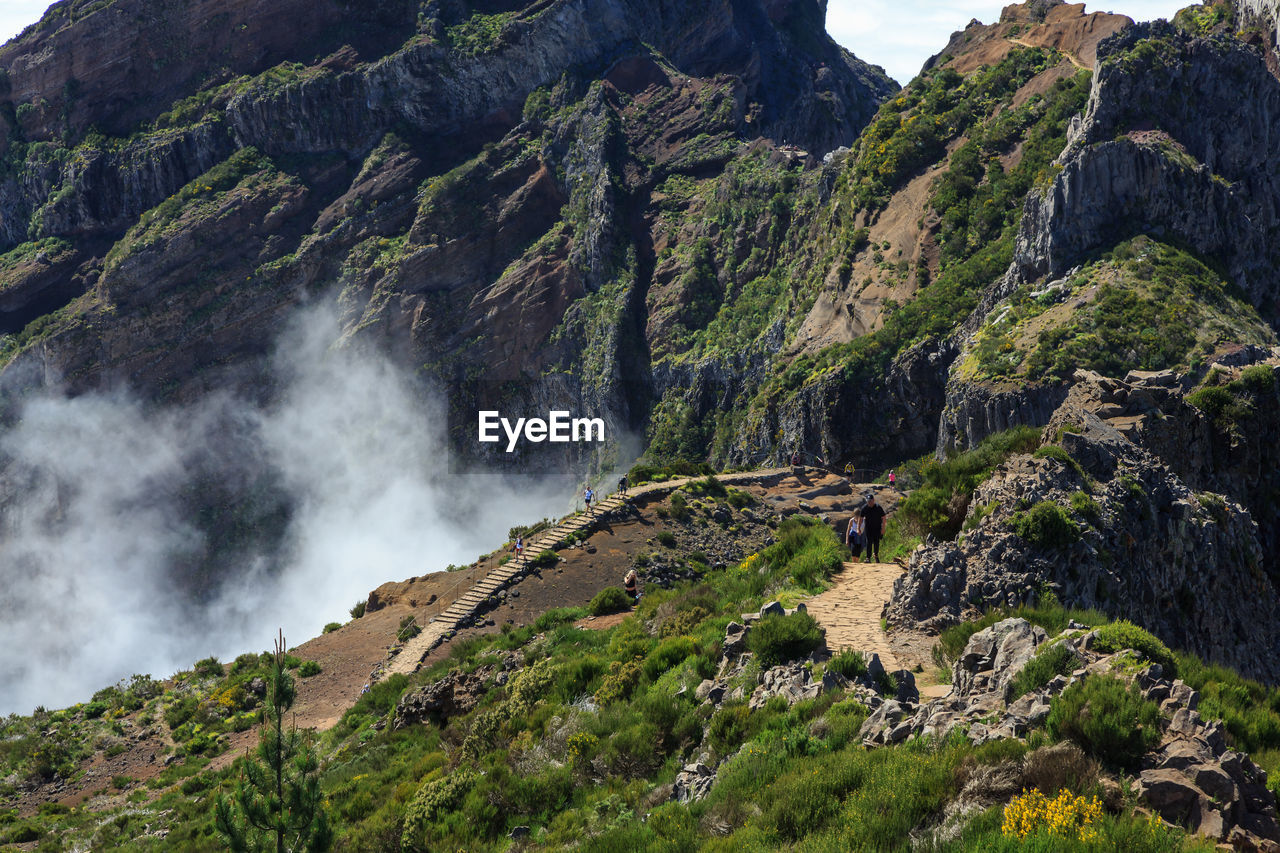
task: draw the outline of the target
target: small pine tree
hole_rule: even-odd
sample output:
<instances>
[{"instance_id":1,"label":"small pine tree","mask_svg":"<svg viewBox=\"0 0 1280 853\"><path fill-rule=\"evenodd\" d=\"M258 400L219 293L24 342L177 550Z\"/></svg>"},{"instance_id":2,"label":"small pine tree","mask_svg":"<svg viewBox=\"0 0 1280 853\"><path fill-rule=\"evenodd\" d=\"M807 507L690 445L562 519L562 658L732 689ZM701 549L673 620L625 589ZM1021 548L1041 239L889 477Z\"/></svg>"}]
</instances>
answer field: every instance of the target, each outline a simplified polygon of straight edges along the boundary
<instances>
[{"instance_id":1,"label":"small pine tree","mask_svg":"<svg viewBox=\"0 0 1280 853\"><path fill-rule=\"evenodd\" d=\"M263 727L256 757L247 754L241 762L241 773L231 797L220 795L215 808L215 826L234 853L317 853L330 849L332 834L324 809L318 775L319 761L309 740L294 725L286 732L282 721L295 700L295 684L286 669L286 645L281 631L275 643L266 712L268 717Z\"/></svg>"}]
</instances>

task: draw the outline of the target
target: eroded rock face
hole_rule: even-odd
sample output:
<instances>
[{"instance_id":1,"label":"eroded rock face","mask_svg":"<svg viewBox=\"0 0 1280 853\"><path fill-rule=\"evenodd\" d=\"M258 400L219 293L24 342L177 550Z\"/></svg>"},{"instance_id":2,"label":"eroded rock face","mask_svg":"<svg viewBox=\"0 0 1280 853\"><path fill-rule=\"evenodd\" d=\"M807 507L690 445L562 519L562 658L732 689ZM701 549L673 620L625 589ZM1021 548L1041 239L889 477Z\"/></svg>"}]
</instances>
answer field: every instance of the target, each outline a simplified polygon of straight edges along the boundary
<instances>
[{"instance_id":1,"label":"eroded rock face","mask_svg":"<svg viewBox=\"0 0 1280 853\"><path fill-rule=\"evenodd\" d=\"M514 652L502 653L499 663L485 665L470 673L454 670L437 680L402 696L397 705L394 717L394 728L399 729L426 722L439 722L453 716L462 715L472 710L494 684L503 685L522 665L521 655Z\"/></svg>"}]
</instances>

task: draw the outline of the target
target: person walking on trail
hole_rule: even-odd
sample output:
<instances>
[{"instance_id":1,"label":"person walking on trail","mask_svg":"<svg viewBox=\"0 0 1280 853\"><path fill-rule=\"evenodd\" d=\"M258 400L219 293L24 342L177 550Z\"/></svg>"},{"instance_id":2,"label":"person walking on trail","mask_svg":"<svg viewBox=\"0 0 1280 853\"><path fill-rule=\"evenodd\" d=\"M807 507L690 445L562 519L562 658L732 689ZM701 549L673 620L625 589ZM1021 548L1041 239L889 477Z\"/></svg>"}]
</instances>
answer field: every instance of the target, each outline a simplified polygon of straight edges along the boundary
<instances>
[{"instance_id":1,"label":"person walking on trail","mask_svg":"<svg viewBox=\"0 0 1280 853\"><path fill-rule=\"evenodd\" d=\"M800 467L802 463L801 453L797 450L792 453L791 459L791 463L790 463L792 467Z\"/></svg>"},{"instance_id":2,"label":"person walking on trail","mask_svg":"<svg viewBox=\"0 0 1280 853\"><path fill-rule=\"evenodd\" d=\"M845 536L845 543L851 553L851 561L855 563L859 562L865 538L865 522L861 508L855 510L848 524Z\"/></svg>"},{"instance_id":3,"label":"person walking on trail","mask_svg":"<svg viewBox=\"0 0 1280 853\"><path fill-rule=\"evenodd\" d=\"M524 548L522 536L517 536L514 545L514 549L517 563L521 563L523 560L523 550Z\"/></svg>"},{"instance_id":4,"label":"person walking on trail","mask_svg":"<svg viewBox=\"0 0 1280 853\"><path fill-rule=\"evenodd\" d=\"M594 495L593 490L588 486L584 491L584 498L587 514L591 515L591 505Z\"/></svg>"},{"instance_id":5,"label":"person walking on trail","mask_svg":"<svg viewBox=\"0 0 1280 853\"><path fill-rule=\"evenodd\" d=\"M626 495L629 487L629 479L625 474L618 480L618 490L621 495Z\"/></svg>"},{"instance_id":6,"label":"person walking on trail","mask_svg":"<svg viewBox=\"0 0 1280 853\"><path fill-rule=\"evenodd\" d=\"M879 547L883 532L883 523L886 513L876 502L874 495L869 495L862 511L864 526L866 551L869 562L879 562Z\"/></svg>"},{"instance_id":7,"label":"person walking on trail","mask_svg":"<svg viewBox=\"0 0 1280 853\"><path fill-rule=\"evenodd\" d=\"M638 604L639 599L638 584L638 576L634 568L629 570L624 579L624 588L627 595L632 601L633 605Z\"/></svg>"},{"instance_id":8,"label":"person walking on trail","mask_svg":"<svg viewBox=\"0 0 1280 853\"><path fill-rule=\"evenodd\" d=\"M891 469L888 475L888 485L892 488L896 488L896 478L894 470Z\"/></svg>"}]
</instances>

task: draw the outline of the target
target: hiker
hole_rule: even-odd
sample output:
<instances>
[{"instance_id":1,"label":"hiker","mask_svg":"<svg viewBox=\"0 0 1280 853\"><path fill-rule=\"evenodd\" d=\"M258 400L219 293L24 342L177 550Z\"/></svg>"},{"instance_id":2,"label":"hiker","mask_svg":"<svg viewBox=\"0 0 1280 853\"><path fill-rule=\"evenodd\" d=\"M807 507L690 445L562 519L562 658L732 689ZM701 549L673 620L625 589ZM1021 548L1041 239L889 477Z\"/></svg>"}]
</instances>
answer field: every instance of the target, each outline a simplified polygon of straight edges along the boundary
<instances>
[{"instance_id":1,"label":"hiker","mask_svg":"<svg viewBox=\"0 0 1280 853\"><path fill-rule=\"evenodd\" d=\"M850 550L852 556L851 561L855 563L859 562L865 537L864 521L862 509L857 508L850 520L845 535L845 544Z\"/></svg>"},{"instance_id":2,"label":"hiker","mask_svg":"<svg viewBox=\"0 0 1280 853\"><path fill-rule=\"evenodd\" d=\"M896 488L896 478L894 470L891 469L888 475L888 485L892 488Z\"/></svg>"},{"instance_id":3,"label":"hiker","mask_svg":"<svg viewBox=\"0 0 1280 853\"><path fill-rule=\"evenodd\" d=\"M792 453L791 459L791 463L790 463L792 467L800 467L802 461L800 452L797 450Z\"/></svg>"},{"instance_id":4,"label":"hiker","mask_svg":"<svg viewBox=\"0 0 1280 853\"><path fill-rule=\"evenodd\" d=\"M633 605L638 604L639 599L638 582L638 576L634 568L631 568L624 578L624 588L627 595L632 601Z\"/></svg>"},{"instance_id":5,"label":"hiker","mask_svg":"<svg viewBox=\"0 0 1280 853\"><path fill-rule=\"evenodd\" d=\"M514 549L517 563L521 563L523 560L523 540L522 536L517 536L514 545Z\"/></svg>"},{"instance_id":6,"label":"hiker","mask_svg":"<svg viewBox=\"0 0 1280 853\"><path fill-rule=\"evenodd\" d=\"M883 532L883 523L886 513L876 502L874 494L867 496L866 504L862 507L867 558L869 562L879 562L879 547Z\"/></svg>"},{"instance_id":7,"label":"hiker","mask_svg":"<svg viewBox=\"0 0 1280 853\"><path fill-rule=\"evenodd\" d=\"M591 503L594 496L593 490L588 486L584 491L584 497L587 513L591 514Z\"/></svg>"},{"instance_id":8,"label":"hiker","mask_svg":"<svg viewBox=\"0 0 1280 853\"><path fill-rule=\"evenodd\" d=\"M618 489L620 494L626 495L629 487L629 481L627 475L624 474L618 481Z\"/></svg>"}]
</instances>

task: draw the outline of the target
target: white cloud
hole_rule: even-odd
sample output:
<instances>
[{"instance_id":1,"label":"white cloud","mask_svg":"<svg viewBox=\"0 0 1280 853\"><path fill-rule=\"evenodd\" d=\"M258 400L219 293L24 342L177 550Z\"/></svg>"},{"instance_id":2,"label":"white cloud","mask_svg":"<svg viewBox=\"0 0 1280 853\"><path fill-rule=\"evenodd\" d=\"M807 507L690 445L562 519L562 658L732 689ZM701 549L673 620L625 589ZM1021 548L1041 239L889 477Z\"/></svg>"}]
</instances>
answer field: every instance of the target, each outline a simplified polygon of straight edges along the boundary
<instances>
[{"instance_id":1,"label":"white cloud","mask_svg":"<svg viewBox=\"0 0 1280 853\"><path fill-rule=\"evenodd\" d=\"M466 563L503 542L510 527L563 513L576 490L568 480L453 474L444 451L444 411L385 357L331 346L340 334L334 313L320 307L302 311L281 339L271 375L281 394L269 405L221 394L183 407L154 407L120 394L44 395L25 402L18 422L0 434L0 715L85 701L94 691L136 672L165 677L212 653L224 659L265 648L278 626L295 643L317 635L326 621L345 621L347 609L383 582L443 570L449 563ZM245 509L261 503L255 483L286 498L293 511L280 549L252 547L207 591L184 591L209 544L184 505L211 477L215 483L241 483L227 498ZM243 525L223 526L219 535L240 536Z\"/></svg>"},{"instance_id":2,"label":"white cloud","mask_svg":"<svg viewBox=\"0 0 1280 853\"><path fill-rule=\"evenodd\" d=\"M1007 3L988 0L943 0L939 2L924 2L920 0L829 0L827 27L833 38L863 60L883 67L890 76L904 84L916 75L925 61L945 46L952 32L963 29L974 17L987 24L998 20L1001 10ZM1187 0L1118 0L1109 6L1087 7L1087 11L1108 11L1127 15L1136 20L1148 20L1170 16L1187 4Z\"/></svg>"}]
</instances>

